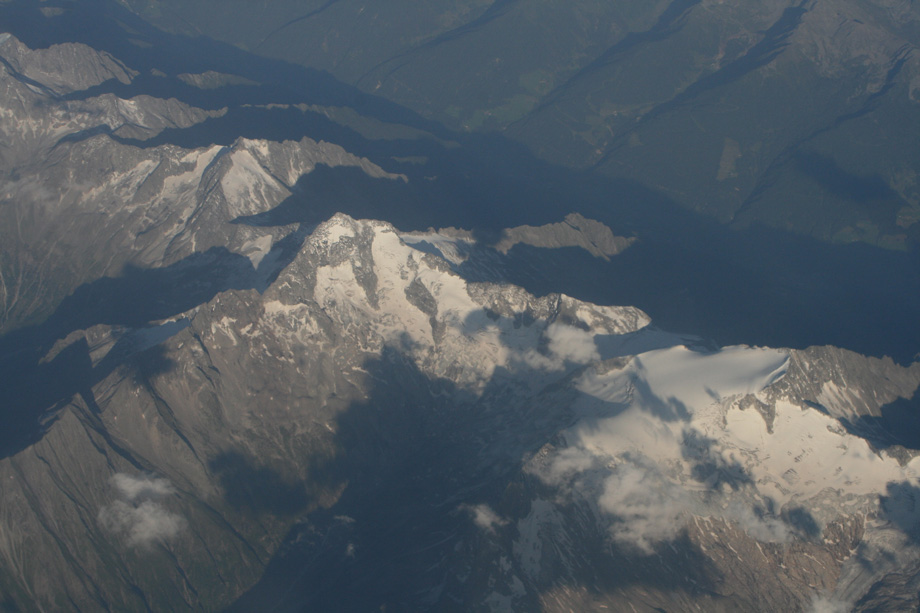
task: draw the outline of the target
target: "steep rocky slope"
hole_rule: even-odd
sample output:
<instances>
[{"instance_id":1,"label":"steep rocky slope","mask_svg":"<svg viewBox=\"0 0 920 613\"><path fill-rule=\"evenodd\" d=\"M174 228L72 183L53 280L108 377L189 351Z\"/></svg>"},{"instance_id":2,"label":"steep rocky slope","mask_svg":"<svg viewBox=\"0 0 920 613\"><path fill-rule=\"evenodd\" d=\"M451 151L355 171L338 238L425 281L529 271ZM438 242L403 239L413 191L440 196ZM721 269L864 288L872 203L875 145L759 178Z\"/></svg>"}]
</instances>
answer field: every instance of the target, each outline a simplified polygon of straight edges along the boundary
<instances>
[{"instance_id":1,"label":"steep rocky slope","mask_svg":"<svg viewBox=\"0 0 920 613\"><path fill-rule=\"evenodd\" d=\"M6 177L3 182L0 233L5 246L0 259L0 330L9 330L22 324L26 318L46 317L57 303L80 284L120 273L125 266L169 266L196 252L225 247L253 256L254 266L272 245L272 238L262 235L259 244L246 224L214 232L212 226L254 213L251 201L270 208L286 199L299 178L321 164L331 167L355 166L372 177L396 179L368 161L345 152L340 146L306 139L296 142L271 143L240 139L230 147L214 146L191 150L165 144L146 148L126 144L122 139L153 136L167 127L188 127L215 115L179 102L143 96L123 100L108 93L76 102L60 98L60 94L111 79L128 80L131 72L106 54L78 44L54 46L46 50L30 51L12 36L0 44L0 56L9 59L0 79L2 89L3 137L0 152ZM86 75L71 83L61 76L88 66ZM73 62L82 68L72 71Z\"/></svg>"},{"instance_id":2,"label":"steep rocky slope","mask_svg":"<svg viewBox=\"0 0 920 613\"><path fill-rule=\"evenodd\" d=\"M103 325L70 334L65 344L85 350L95 370L114 358L123 362L63 405L41 441L4 460L5 583L26 602L129 608L223 605L256 580L280 545L302 565L280 606L441 606L455 600L463 608L627 606L736 609L769 602L772 608L805 608L816 597L858 596L901 562L914 560L912 504L917 463L879 453L809 401L795 386L828 389L818 366L838 353L830 347L800 354L738 347L712 352L685 347L691 340L647 328L648 319L636 309L592 306L563 296L535 298L511 286L467 283L440 257L409 247L389 225L337 216L308 235L298 254L267 288L223 291L206 303L147 332L125 361L126 330ZM836 411L876 411L890 399L911 394L920 382L919 372L850 355L851 370L832 373L851 393L837 400ZM885 375L900 383L864 408L849 399L868 398ZM331 556L342 564L325 589L316 584ZM431 551L403 561L403 547ZM255 589L248 602L276 599ZM39 579L50 572L57 579L52 589ZM390 596L382 587L402 576ZM359 576L370 591L353 589Z\"/></svg>"},{"instance_id":3,"label":"steep rocky slope","mask_svg":"<svg viewBox=\"0 0 920 613\"><path fill-rule=\"evenodd\" d=\"M571 321L605 334L629 332L647 321L639 311L590 306L562 297L534 298L511 288L467 285L440 260L405 246L388 226L335 218L312 233L297 258L263 294L250 290L224 292L179 320L146 331L147 336L173 336L156 348L136 355L66 404L40 442L4 461L4 489L6 581L44 607L76 605L127 608L224 603L249 584L296 515L335 503L347 484L369 479L367 461L379 462L383 471L398 471L400 452L374 454L378 445L401 447L419 435L436 436L459 417L458 412L489 388L498 395L521 394L521 401L549 382L533 373L518 377L519 363L537 361L562 377L566 370L536 350L543 331L551 321ZM416 376L404 383L406 396L423 400L431 415L396 398L398 405L365 423L353 423L347 436L366 437L369 447L345 448L336 423L352 404L369 400L380 367L404 376L402 362L413 363ZM98 326L69 335L64 344L84 348L95 369L101 369L128 336L123 329ZM516 460L537 433L521 433L523 444L494 448ZM407 427L406 441L388 440L394 433L392 420ZM514 419L513 410L494 408L489 420ZM51 589L39 579L49 573L62 583ZM438 387L443 388L445 406L437 409ZM22 551L43 551L41 556L22 557ZM477 428L464 437L484 435ZM121 569L116 580L107 569Z\"/></svg>"},{"instance_id":4,"label":"steep rocky slope","mask_svg":"<svg viewBox=\"0 0 920 613\"><path fill-rule=\"evenodd\" d=\"M916 603L918 439L912 427L920 369L831 347L788 350L740 346L719 348L698 338L661 331L636 307L598 305L557 293L536 296L501 280L516 266L515 249L551 253L563 269L581 254L602 262L627 255L637 244L578 214L553 224L517 226L490 237L460 229L402 232L389 223L337 214L317 225L278 215L286 207L332 206L299 198L301 181L326 167L352 168L351 180L385 188L410 180L340 146L308 137L295 141L236 138L232 145L192 147L147 141L165 129L196 125L222 113L150 96L122 98L111 92L71 99L66 92L140 77L111 56L77 44L31 51L12 36L1 38L4 140L0 215L4 337L0 338L0 481L0 603L12 610L354 609L556 610L633 607L637 610L809 609L824 606L893 611ZM71 55L92 68L84 76L68 76Z\"/></svg>"}]
</instances>

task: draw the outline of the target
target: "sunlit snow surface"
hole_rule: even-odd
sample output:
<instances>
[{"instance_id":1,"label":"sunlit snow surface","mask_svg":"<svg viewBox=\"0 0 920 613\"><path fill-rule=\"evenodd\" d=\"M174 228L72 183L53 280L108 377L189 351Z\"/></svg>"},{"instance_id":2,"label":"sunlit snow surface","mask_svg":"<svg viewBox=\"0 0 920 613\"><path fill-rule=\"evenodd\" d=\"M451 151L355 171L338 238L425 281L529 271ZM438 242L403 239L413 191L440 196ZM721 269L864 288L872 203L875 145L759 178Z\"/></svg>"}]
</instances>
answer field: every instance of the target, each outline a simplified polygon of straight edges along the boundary
<instances>
[{"instance_id":1,"label":"sunlit snow surface","mask_svg":"<svg viewBox=\"0 0 920 613\"><path fill-rule=\"evenodd\" d=\"M771 400L764 391L785 374L789 356L782 351L743 347L728 347L716 352L701 352L680 345L636 354L622 369L589 369L575 383L582 394L576 405L580 420L565 432L566 445L530 469L548 483L594 501L612 520L613 539L649 552L655 543L675 537L692 515L713 516L735 522L757 540L779 543L790 539L794 530L780 519L781 509L806 508L819 524L847 513L871 512L890 482L916 482L920 465L916 459L902 468L895 459L878 454L861 438L848 434L838 421L812 408L798 406L785 399ZM772 423L753 406L758 400L776 407Z\"/></svg>"},{"instance_id":2,"label":"sunlit snow surface","mask_svg":"<svg viewBox=\"0 0 920 613\"><path fill-rule=\"evenodd\" d=\"M788 522L788 512L803 509L814 523L805 528L817 529L844 514L874 514L890 483L917 483L919 460L901 466L896 459L872 449L865 440L847 432L839 421L796 398L779 397L772 386L786 375L791 360L787 351L739 346L703 351L698 340L650 328L646 315L561 298L569 318L555 316L522 326L513 325L513 318L541 300L508 286L492 294L429 261L432 245L442 254L453 242L438 235L401 235L382 225L374 228L371 250L376 279L376 304L371 304L350 260L342 259L317 271L316 298L326 310L355 325L373 320L375 333L391 340L402 337L422 370L440 376L446 373L470 390L481 389L500 368L520 381L531 380L520 392L539 394L541 388L566 376L577 393L573 406L574 424L563 432L563 442L528 463L528 470L563 493L586 500L609 519L614 540L649 552L659 542L674 538L693 516L716 517L731 521L762 542L787 542L803 529ZM335 218L316 232L325 245L349 239L358 231L347 218ZM425 314L407 299L407 287L414 282L430 293L433 311ZM506 316L495 314L498 299ZM442 322L436 335L431 321Z\"/></svg>"},{"instance_id":3,"label":"sunlit snow surface","mask_svg":"<svg viewBox=\"0 0 920 613\"><path fill-rule=\"evenodd\" d=\"M440 235L400 235L378 227L373 243L379 306L367 305L348 262L319 271L317 289L320 303L335 304L340 312L355 308L355 320L378 319L377 333L411 338L417 356L452 362L422 366L440 374L451 368L474 376L467 381L487 381L497 367L538 376L533 391L565 372L581 371L571 383L578 395L573 406L576 422L564 432L565 445L556 446L549 456L530 463L529 469L547 482L588 500L612 518L612 536L621 542L647 550L657 542L674 537L693 515L719 517L736 523L759 541L782 542L790 540L796 530L782 519L783 510L805 508L819 527L845 513L873 513L889 483L916 483L920 459L902 466L893 458L873 450L864 439L848 433L838 420L795 399L776 397L770 387L785 376L790 360L787 351L737 346L705 351L695 348L699 340L653 329L643 315L630 327L610 328L622 312L568 299L573 319L538 322L532 327L512 327L508 319L488 315L481 298L474 298L466 281L427 264L421 253L406 246L454 244ZM446 325L435 354L419 348L435 345L428 316L406 302L404 287L414 278L427 288L437 304L437 318ZM511 312L522 312L534 298L505 290L503 295ZM338 222L326 225L330 242L350 235Z\"/></svg>"},{"instance_id":4,"label":"sunlit snow surface","mask_svg":"<svg viewBox=\"0 0 920 613\"><path fill-rule=\"evenodd\" d=\"M617 545L647 553L677 538L687 525L709 525L703 518L726 520L762 543L789 543L796 539L820 539L823 527L844 515L866 517L867 536L860 547L884 546L892 566L905 549L904 531L889 530L881 502L889 509L910 501L892 498L890 484L917 485L918 459L904 465L848 432L839 420L798 398L785 398L779 390L795 388L781 384L806 357L791 358L787 351L743 346L703 349L700 339L657 330L643 312L633 308L592 305L563 295L536 297L514 286L467 282L439 253L455 243L419 233L403 236L390 225L337 215L314 230L304 245L310 268L288 267L264 296L262 317L234 334L237 324L225 318L215 322L211 333L252 342L268 337L289 356L309 346L316 352L342 353L341 368L359 378L366 374L362 364L393 348L431 381L444 380L469 403L482 402L489 416L516 429L563 428L538 432L541 441L553 440L534 455L533 443L516 447L512 439L476 451L486 464L502 454L523 458L526 471L550 486L548 497L532 500L527 515L516 520L514 551L538 565L526 572L539 573L541 526L566 522L565 504L586 505ZM475 525L489 533L513 521L482 505L466 509ZM849 390L836 390L834 410L845 416ZM855 569L850 584L856 586L870 574ZM343 352L337 338L349 338L349 352ZM488 396L506 386L513 391L501 396ZM831 388L812 381L830 399ZM302 285L308 272L314 282Z\"/></svg>"}]
</instances>

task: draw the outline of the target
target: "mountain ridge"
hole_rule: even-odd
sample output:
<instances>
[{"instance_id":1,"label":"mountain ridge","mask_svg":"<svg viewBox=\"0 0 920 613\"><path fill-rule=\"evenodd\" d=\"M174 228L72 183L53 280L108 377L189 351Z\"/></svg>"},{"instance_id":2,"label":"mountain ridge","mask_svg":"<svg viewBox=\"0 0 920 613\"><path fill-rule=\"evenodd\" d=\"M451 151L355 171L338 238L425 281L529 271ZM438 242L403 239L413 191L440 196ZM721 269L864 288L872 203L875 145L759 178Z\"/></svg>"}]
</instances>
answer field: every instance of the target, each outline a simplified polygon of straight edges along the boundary
<instances>
[{"instance_id":1,"label":"mountain ridge","mask_svg":"<svg viewBox=\"0 0 920 613\"><path fill-rule=\"evenodd\" d=\"M916 603L919 424L914 422L920 363L864 356L832 345L777 349L668 332L643 308L586 300L588 282L600 296L635 295L675 277L650 275L649 259L669 269L686 253L685 271L719 250L725 237L676 217L657 226L620 224L595 201L598 221L576 195L526 216L527 198L473 170L495 165L510 149L496 147L475 167L461 154L474 140L432 137L321 106L275 110L333 115L373 136L338 143L310 136L278 141L230 131L204 146L184 147L170 140L231 115L147 95L123 98L95 84L61 98L40 84L70 70L70 52L107 67L122 64L86 45L40 51L54 60L24 82L5 65L0 84L25 104L2 108L30 145L8 147L3 169L3 278L47 284L16 312L5 295L6 331L0 339L4 408L0 442L0 585L4 606L25 608L194 609L546 609L617 607L735 610L764 604L787 611L829 606L881 611ZM797 300L796 286L754 274L773 252L749 249L738 267L751 282L785 288L784 301ZM478 210L495 216L483 227L420 230L419 219L476 219ZM710 315L724 328L739 303L757 304L763 294L728 284L737 297ZM658 294L681 310L701 294L689 283ZM526 223L501 226L496 204L506 198ZM846 307L850 286L833 277L823 283ZM869 265L835 273L889 280ZM436 209L458 202L480 209L438 216ZM357 210L391 215L401 223L351 215ZM102 83L127 92L146 72L126 86L116 76ZM823 318L829 328L841 320L828 304ZM892 323L866 320L863 334ZM535 180L528 197L545 188Z\"/></svg>"},{"instance_id":2,"label":"mountain ridge","mask_svg":"<svg viewBox=\"0 0 920 613\"><path fill-rule=\"evenodd\" d=\"M714 353L682 348L687 339L649 329L647 317L634 309L596 307L558 296L536 299L507 285L465 283L444 260L404 244L393 227L381 222L360 222L339 214L310 233L301 251L262 294L251 290L228 290L185 315L189 324L172 328L171 337L127 362L69 404L41 442L4 463L8 468L38 461L52 462L45 454L64 447L72 453L98 453L98 446L110 447L109 467L98 466L93 482L101 484L119 474L134 480L168 479L170 486L146 495L147 508L130 498L94 497L82 502L84 522L97 523L92 532L112 555L141 560L168 555L181 571L163 568L161 580L172 586L174 573L211 568L172 536L195 525L194 537L215 548L213 538L247 515L260 518L247 535L236 535L225 546L236 552L229 559L256 575L238 576L241 588L253 581L287 529L302 530L290 522L296 515L349 509L397 476L407 450L392 446L382 433L396 427L409 437L420 437L419 454L429 447L421 442L431 435L448 458L466 456L466 447L478 437L503 440L501 446L479 442L475 457L443 465L449 476L476 484L466 505L477 509L477 489L488 486L482 470L507 465L513 475L522 451L531 448L535 464L524 471L557 487L566 482L552 475L581 474L573 452L581 448L577 438L597 429L578 425L585 419L623 419L621 393L644 399L636 416L649 409L658 426L679 425L704 407L710 389L690 396L655 388L663 384L679 390L681 384L667 373L672 359L701 364L713 359L742 368L743 356L759 371L761 356L776 355L783 372L788 358L773 351L731 348ZM724 437L685 438L683 445L695 445L686 468L694 480L717 475L722 492L745 492L746 474L755 464L738 469L720 463L723 451L711 456ZM764 383L744 383L760 403L775 404L773 434L764 434L777 443L786 438L777 428L789 418L838 421L809 407L807 397L799 409L788 406L781 377L773 400L757 391L777 377L764 370ZM776 531L787 522L804 530L838 530L834 511L823 520L810 505L800 519L754 519L752 525ZM151 543L158 543L150 553L143 553L144 538L127 535L110 542L105 530L134 530L143 510L156 507L160 518L175 520L156 524ZM494 530L495 538L513 528L522 535L530 516L526 512L511 522L502 510L495 518L483 509L484 517L463 530ZM893 395L908 394L920 384L918 366L903 370L890 362L876 361L875 366L904 380ZM375 383L378 369L399 372L407 368L416 374L398 376L395 393L374 400L364 390L388 383ZM592 535L609 521L603 506L594 512L597 524L564 529ZM871 453L895 476L914 465ZM743 424L759 422L766 433L766 416L731 408ZM442 487L429 490L429 496L448 496L449 507L465 500ZM713 534L730 535L734 529L728 525L750 516L734 514ZM65 438L84 431L100 440L94 446ZM605 388L604 381L618 381L625 371L648 374L626 376L627 387ZM794 588L785 604L807 600L812 593ZM348 418L354 402L365 403L372 413ZM866 394L839 397L836 409L856 403ZM827 586L832 586L841 561L826 566ZM865 536L851 537L874 548L873 529L866 528ZM525 583L527 596L542 581L531 573ZM557 443L539 451L561 429L568 444ZM201 596L210 580L201 574L193 586ZM724 368L704 366L701 373L709 372L733 379ZM839 428L825 437L851 436L849 446L861 440ZM85 459L58 464L56 471L66 471L65 465L89 467ZM58 490L56 485L28 504L46 506L42 500ZM723 390L730 405L749 396ZM815 349L806 355L834 358L833 350ZM412 409L400 399L417 395L422 404ZM260 495L255 477L274 487ZM21 480L24 472L7 472L6 482ZM477 588L463 598L490 598ZM576 473L554 473L557 461ZM621 508L610 506L626 521L636 521ZM69 529L57 538L77 539L79 533ZM799 368L797 378L815 377L809 369ZM633 559L629 549L615 554L615 559ZM374 479L372 468L393 464ZM337 485L346 474L351 474L346 490ZM41 534L20 524L21 535ZM865 372L855 365L864 358L850 355L856 372ZM511 425L514 419L526 419L527 428ZM69 590L79 590L79 580L69 579ZM99 516L94 518L93 509L115 509ZM466 589L451 579L449 591ZM870 390L878 377L863 379ZM124 607L134 601L121 591ZM455 413L436 407L446 401ZM571 593L559 602L576 603ZM653 471L654 464L632 464ZM98 364L107 358L101 352L94 359ZM581 497L593 491L582 484ZM83 422L82 428L69 425L76 419ZM387 408L389 417L372 412ZM11 504L20 497L9 490ZM890 396L878 398L875 410ZM297 551L294 537L287 550ZM648 377L649 389L638 385ZM296 458L310 459L298 467ZM228 449L221 440L235 441ZM120 509L133 511L112 516ZM619 425L620 436L629 436ZM530 502L532 509L544 503Z\"/></svg>"}]
</instances>

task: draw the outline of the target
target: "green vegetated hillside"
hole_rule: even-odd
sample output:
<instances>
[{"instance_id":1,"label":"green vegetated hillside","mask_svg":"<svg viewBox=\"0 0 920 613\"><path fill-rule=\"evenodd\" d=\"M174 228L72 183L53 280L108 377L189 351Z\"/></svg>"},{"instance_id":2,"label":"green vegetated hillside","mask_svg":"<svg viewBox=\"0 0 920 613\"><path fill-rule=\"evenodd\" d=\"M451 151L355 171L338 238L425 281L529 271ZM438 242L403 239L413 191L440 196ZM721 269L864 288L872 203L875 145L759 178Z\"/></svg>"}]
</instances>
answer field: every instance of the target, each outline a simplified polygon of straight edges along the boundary
<instances>
[{"instance_id":1,"label":"green vegetated hillside","mask_svg":"<svg viewBox=\"0 0 920 613\"><path fill-rule=\"evenodd\" d=\"M456 130L504 132L549 161L576 167L594 167L607 175L637 180L694 210L740 226L763 223L836 242L860 241L901 250L920 239L920 196L916 131L920 107L920 64L915 47L920 38L920 9L908 3L889 0L726 2L708 0L527 2L513 0L362 3L356 0L279 1L268 4L243 1L124 0L135 12L163 28L220 39L261 54L325 70L347 82L405 105Z\"/></svg>"}]
</instances>

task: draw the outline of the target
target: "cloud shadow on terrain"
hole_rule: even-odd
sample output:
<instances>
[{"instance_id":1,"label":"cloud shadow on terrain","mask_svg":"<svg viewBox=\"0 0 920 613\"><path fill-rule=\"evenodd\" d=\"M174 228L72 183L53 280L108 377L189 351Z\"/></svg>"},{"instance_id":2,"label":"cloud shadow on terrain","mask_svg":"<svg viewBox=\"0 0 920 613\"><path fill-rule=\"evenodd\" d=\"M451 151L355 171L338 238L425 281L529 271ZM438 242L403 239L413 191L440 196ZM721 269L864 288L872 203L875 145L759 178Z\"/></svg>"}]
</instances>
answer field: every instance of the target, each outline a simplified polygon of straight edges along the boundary
<instances>
[{"instance_id":1,"label":"cloud shadow on terrain","mask_svg":"<svg viewBox=\"0 0 920 613\"><path fill-rule=\"evenodd\" d=\"M853 174L840 167L835 160L815 152L799 152L793 157L795 167L801 172L807 175L822 185L826 190L839 197L861 203L865 203L873 201L893 201L895 209L906 204L900 196L878 175L864 177Z\"/></svg>"},{"instance_id":2,"label":"cloud shadow on terrain","mask_svg":"<svg viewBox=\"0 0 920 613\"><path fill-rule=\"evenodd\" d=\"M719 442L695 430L686 430L681 445L683 459L692 462L691 474L697 481L707 484L711 490L718 491L723 483L728 485L732 490L737 490L746 485L753 485L754 481L745 468L736 460L728 461L721 454L713 452L713 448Z\"/></svg>"},{"instance_id":3,"label":"cloud shadow on terrain","mask_svg":"<svg viewBox=\"0 0 920 613\"><path fill-rule=\"evenodd\" d=\"M863 415L854 420L840 419L841 424L852 434L866 439L877 449L887 450L906 462L912 458L912 454L904 450L896 450L898 446L914 451L920 451L920 390L916 390L911 398L899 398L879 408L879 415Z\"/></svg>"},{"instance_id":4,"label":"cloud shadow on terrain","mask_svg":"<svg viewBox=\"0 0 920 613\"><path fill-rule=\"evenodd\" d=\"M887 484L887 495L880 496L882 517L892 523L908 537L914 545L920 544L920 524L917 520L917 511L920 506L920 488L909 482L891 482Z\"/></svg>"},{"instance_id":5,"label":"cloud shadow on terrain","mask_svg":"<svg viewBox=\"0 0 920 613\"><path fill-rule=\"evenodd\" d=\"M217 477L224 494L224 498L234 510L253 512L257 514L266 513L277 516L290 516L304 511L310 502L310 497L304 483L286 479L282 476L282 472L271 467L257 464L254 460L237 451L227 451L219 454L208 462L209 471Z\"/></svg>"},{"instance_id":6,"label":"cloud shadow on terrain","mask_svg":"<svg viewBox=\"0 0 920 613\"><path fill-rule=\"evenodd\" d=\"M155 30L113 4L97 1L68 5L68 19L46 19L32 2L8 2L0 13L6 26L31 47L76 40L103 48L142 73L131 86L110 81L74 97L114 93L127 97L143 93L173 97L209 109L231 104L229 115L183 130L168 130L138 147L169 143L190 146L232 141L240 135L256 138L324 137L391 170L407 173L409 184L372 179L353 168L320 167L299 181L291 198L272 211L237 221L254 225L316 224L339 210L360 217L384 218L404 229L452 226L473 228L482 244L492 244L504 226L557 222L573 209L608 224L617 234L636 234L640 242L607 263L576 249L543 250L518 244L507 256L495 255L496 268L506 268L506 278L537 294L560 291L592 302L635 305L647 311L659 327L705 336L723 344L743 343L795 347L829 343L872 355L891 355L901 362L914 358L920 343L915 314L920 311L920 259L917 252L891 253L863 245L839 246L764 228L734 231L684 210L660 194L636 182L609 179L553 166L534 159L525 148L496 136L455 134L396 105L344 85L328 75L247 54L228 45L169 35ZM242 108L244 104L304 103L350 106L378 120L401 123L466 145L451 149L425 139L374 140L312 112ZM141 325L171 309L157 310L157 302L129 297L142 286L173 282L140 272L129 282L98 281L97 290L116 299L69 329L95 322ZM200 91L172 77L181 72L232 72L264 83L261 87L239 86ZM96 308L87 286L77 291L60 313L72 318ZM118 19L158 49L157 57L133 43ZM42 335L60 334L69 328L53 316L42 328ZM415 155L428 160L420 165L397 163L393 158ZM169 78L149 76L152 69L163 70ZM14 332L4 343L25 338Z\"/></svg>"},{"instance_id":7,"label":"cloud shadow on terrain","mask_svg":"<svg viewBox=\"0 0 920 613\"><path fill-rule=\"evenodd\" d=\"M460 388L452 380L428 377L399 347L412 344L404 340L362 364L370 388L334 417L334 450L326 449L309 481L347 486L331 506L308 511L289 533L261 579L228 610L423 610L452 604L467 611L492 592L492 581L501 576L511 584L498 559L516 550L521 521L530 515L536 500L556 501L566 519L562 529L572 549L551 546L555 529L546 528L542 571L528 576L516 554L508 563L529 589L525 609L539 610L541 593L564 584L601 596L632 587L663 593L714 594L723 575L684 531L655 544L651 552L640 552L611 540L605 524L573 502L560 501L560 491L522 469L526 461L577 420L571 409L578 392L567 384L583 368L574 363L552 376L537 370L511 373L498 367L480 394ZM701 487L716 494L726 482L736 489L752 482L742 467L727 463L710 449L715 441L701 437L683 443ZM813 538L818 525L808 511L797 507L778 517L775 509L754 508L757 518L783 522L794 532ZM536 393L512 387L514 380L537 378L543 382ZM493 522L485 527L469 511L484 505L493 511ZM596 412L598 417L617 415L624 406L606 401ZM501 317L485 310L474 319ZM457 570L475 560L467 575Z\"/></svg>"},{"instance_id":8,"label":"cloud shadow on terrain","mask_svg":"<svg viewBox=\"0 0 920 613\"><path fill-rule=\"evenodd\" d=\"M913 359L920 345L915 313L920 312L920 253L894 253L862 245L827 245L807 238L760 227L735 232L686 210L640 183L552 166L533 158L524 147L497 136L455 134L398 106L344 85L328 75L253 56L229 46L159 33L113 5L96 1L69 6L76 21L45 19L32 2L8 2L0 12L4 25L33 47L76 39L105 49L142 73L131 86L109 82L80 94L86 96L109 92L128 97L144 93L177 98L208 109L233 104L228 115L184 130L168 130L138 147L172 143L188 147L235 140L239 136L276 139L306 136L325 138L410 178L408 184L371 178L354 168L319 166L294 186L294 195L272 211L236 221L253 225L314 224L341 210L356 217L384 218L403 229L453 226L471 228L482 245L494 244L502 227L556 222L573 210L608 224L616 234L639 236L639 242L607 263L575 248L545 250L518 244L505 256L496 253L487 270L465 269L474 280L495 280L494 271L537 295L559 291L595 303L635 305L649 313L659 327L711 338L721 344L741 343L793 347L828 343L871 355L890 355L901 362ZM221 291L266 286L272 278L253 274L248 259L220 250L192 256L189 261L168 271L129 270L121 279L101 279L77 289L44 324L10 333L0 341L6 365L2 382L10 408L4 412L4 456L41 437L40 415L53 415L74 393L88 389L116 364L114 358L92 367L87 348L77 344L46 364L39 362L57 338L100 322L137 328L202 304ZM464 145L450 149L432 139L373 139L315 113L241 107L280 101L349 106L375 119L403 124ZM262 87L238 86L202 91L175 79L148 75L153 68L168 74L222 70L265 82ZM153 64L149 53L131 42L111 15L139 30L163 52ZM306 234L289 236L291 258ZM241 283L212 284L238 274L251 279ZM422 157L425 163L409 164L393 158ZM878 186L873 183L860 192L872 196ZM824 182L840 179L831 173Z\"/></svg>"},{"instance_id":9,"label":"cloud shadow on terrain","mask_svg":"<svg viewBox=\"0 0 920 613\"><path fill-rule=\"evenodd\" d=\"M354 402L335 418L335 459L326 468L348 484L333 506L308 513L291 531L259 583L241 597L229 611L290 610L418 610L454 601L462 610L475 604L468 589L476 574L492 572L495 568L477 568L466 584L451 573L452 564L485 536L463 509L486 501L501 514L516 511L513 521L525 517L533 491L519 491L517 496L508 492L521 484L522 456L533 453L565 427L572 416L555 406L531 407L527 401L501 402L507 381L499 371L479 399L444 379L430 379L397 349L388 349L363 365L373 383L366 400ZM607 577L619 586L637 583L667 587L690 583L664 573L666 560L677 561L678 557L665 543L658 550L665 562L651 555L636 565L633 558L610 553L602 535L593 534L597 560L606 560L620 571ZM495 537L508 547L517 528L512 525L498 528ZM439 600L434 586L442 586L445 597ZM706 568L702 556L694 569ZM601 574L585 565L580 571ZM535 482L523 485L527 489L540 486ZM579 576L589 586L593 578Z\"/></svg>"},{"instance_id":10,"label":"cloud shadow on terrain","mask_svg":"<svg viewBox=\"0 0 920 613\"><path fill-rule=\"evenodd\" d=\"M555 222L574 209L607 223L618 233L636 232L641 242L608 264L575 249L545 250L519 246L499 259L511 280L538 294L559 291L597 302L635 305L648 311L662 327L714 337L722 343L742 342L785 346L830 343L874 354L889 353L903 361L917 349L917 253L893 254L866 247L835 247L761 227L737 233L691 214L643 185L554 168L531 159L520 147L494 137L463 137L473 155L413 141L373 142L351 134L347 145L372 158L422 150L432 159L411 173L409 184L381 182L349 168L320 168L300 180L291 199L269 213L237 221L254 225L310 225L339 210L361 217L383 217L407 228L454 225L473 227L483 244L493 242L496 230L509 225ZM484 394L495 402L488 407L447 381L429 379L396 350L389 350L364 366L374 384L366 401L354 402L336 418L336 456L309 478L317 483L348 482L348 488L331 508L312 511L291 532L260 583L239 601L234 610L311 607L320 610L412 609L427 596L419 591L448 581L452 558L468 551L477 529L459 507L486 501L504 515L523 517L531 510L528 488L539 487L520 478L521 456L535 451L571 422L571 416L552 407L506 406L508 373L497 372ZM163 270L129 269L122 279L101 279L77 289L45 323L0 338L4 397L17 400L0 429L12 435L0 444L0 457L8 456L42 436L41 418L50 418L77 393L91 398L91 387L124 362L108 356L94 366L86 339L76 340L48 363L41 360L54 341L98 322L139 328L154 320L175 316L230 289L264 289L279 271L258 271L242 256L218 249ZM592 551L570 583L599 591L636 585L693 592L710 590L721 578L685 535L639 559L608 547L603 534L590 533ZM226 502L240 511L291 516L311 505L309 490L281 470L233 451L217 456L210 466L221 482ZM323 77L333 102L358 101L366 111L421 125L418 119ZM140 355L136 371L144 378L173 367L159 346L137 355L137 339L117 347L123 356ZM217 122L184 134L196 139L233 129L233 122ZM806 510L793 509L787 519L810 535L816 525ZM257 112L251 125L279 128L288 115ZM720 472L742 479L734 466L702 461L699 476ZM305 233L292 233L284 257L297 253ZM510 524L498 536L509 547L517 529ZM181 133L169 132L155 143L179 141ZM132 55L119 55L131 47L109 47L130 64ZM460 583L445 583L445 589L462 593ZM674 419L684 417L678 407L667 407ZM675 577L671 566L691 570Z\"/></svg>"}]
</instances>

